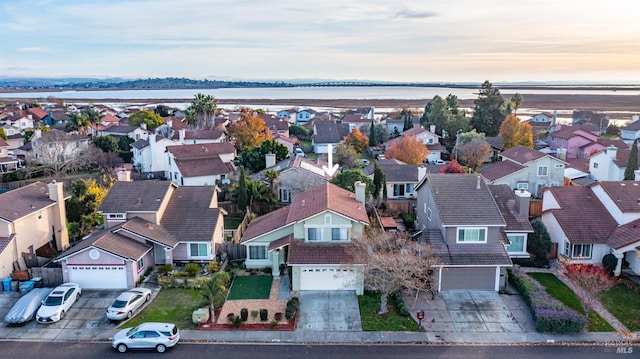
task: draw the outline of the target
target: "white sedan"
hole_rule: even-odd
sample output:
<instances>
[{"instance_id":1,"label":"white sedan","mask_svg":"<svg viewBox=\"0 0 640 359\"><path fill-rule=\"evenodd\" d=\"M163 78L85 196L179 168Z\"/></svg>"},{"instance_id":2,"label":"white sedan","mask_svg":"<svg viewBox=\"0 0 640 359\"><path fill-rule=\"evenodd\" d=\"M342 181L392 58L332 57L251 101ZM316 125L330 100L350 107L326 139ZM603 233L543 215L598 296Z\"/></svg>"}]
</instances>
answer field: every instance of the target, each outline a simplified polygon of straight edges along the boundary
<instances>
[{"instance_id":1,"label":"white sedan","mask_svg":"<svg viewBox=\"0 0 640 359\"><path fill-rule=\"evenodd\" d=\"M52 290L43 302L36 314L36 319L38 323L51 323L56 322L64 318L65 314L81 295L81 289L79 284L70 282L61 285Z\"/></svg>"},{"instance_id":2,"label":"white sedan","mask_svg":"<svg viewBox=\"0 0 640 359\"><path fill-rule=\"evenodd\" d=\"M121 320L131 318L134 312L140 308L144 303L150 300L151 292L149 288L133 288L119 295L111 306L107 309L106 314L107 318L111 320Z\"/></svg>"}]
</instances>

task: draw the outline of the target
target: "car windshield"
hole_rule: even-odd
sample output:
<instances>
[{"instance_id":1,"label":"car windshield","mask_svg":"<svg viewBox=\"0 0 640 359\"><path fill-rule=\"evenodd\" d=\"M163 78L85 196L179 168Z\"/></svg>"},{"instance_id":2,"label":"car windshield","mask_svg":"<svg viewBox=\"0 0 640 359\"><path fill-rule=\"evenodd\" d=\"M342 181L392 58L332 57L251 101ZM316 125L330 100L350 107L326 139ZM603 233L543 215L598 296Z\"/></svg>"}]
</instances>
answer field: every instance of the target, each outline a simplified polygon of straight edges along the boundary
<instances>
[{"instance_id":1,"label":"car windshield","mask_svg":"<svg viewBox=\"0 0 640 359\"><path fill-rule=\"evenodd\" d=\"M50 296L49 298L48 296L44 302L45 307L46 306L57 306L61 305L62 301L62 297L58 297L56 296L52 297Z\"/></svg>"},{"instance_id":2,"label":"car windshield","mask_svg":"<svg viewBox=\"0 0 640 359\"><path fill-rule=\"evenodd\" d=\"M124 308L126 306L127 302L127 301L116 300L111 306L111 307L116 308Z\"/></svg>"}]
</instances>

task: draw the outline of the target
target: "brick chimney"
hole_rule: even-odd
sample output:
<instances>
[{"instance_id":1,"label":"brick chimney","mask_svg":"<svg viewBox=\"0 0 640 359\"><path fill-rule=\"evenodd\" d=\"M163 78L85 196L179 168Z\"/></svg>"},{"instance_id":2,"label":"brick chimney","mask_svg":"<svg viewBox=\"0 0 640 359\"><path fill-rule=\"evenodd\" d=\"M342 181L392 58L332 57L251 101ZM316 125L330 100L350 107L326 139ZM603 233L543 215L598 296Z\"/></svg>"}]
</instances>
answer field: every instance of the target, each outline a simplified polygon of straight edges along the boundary
<instances>
[{"instance_id":1,"label":"brick chimney","mask_svg":"<svg viewBox=\"0 0 640 359\"><path fill-rule=\"evenodd\" d=\"M366 184L359 181L358 181L354 183L355 191L355 199L360 202L365 203L366 201Z\"/></svg>"},{"instance_id":2,"label":"brick chimney","mask_svg":"<svg viewBox=\"0 0 640 359\"><path fill-rule=\"evenodd\" d=\"M63 182L58 183L54 180L47 185L49 194L49 198L58 203L52 208L53 212L53 226L56 248L59 252L65 249L69 246L69 239L66 224L66 213L65 200L63 190Z\"/></svg>"},{"instance_id":3,"label":"brick chimney","mask_svg":"<svg viewBox=\"0 0 640 359\"><path fill-rule=\"evenodd\" d=\"M515 190L515 202L516 200L515 207L517 212L525 218L529 218L529 208L531 193L523 189Z\"/></svg>"},{"instance_id":4,"label":"brick chimney","mask_svg":"<svg viewBox=\"0 0 640 359\"><path fill-rule=\"evenodd\" d=\"M265 155L265 159L266 167L267 169L275 166L276 162L276 155L271 153L269 153Z\"/></svg>"}]
</instances>

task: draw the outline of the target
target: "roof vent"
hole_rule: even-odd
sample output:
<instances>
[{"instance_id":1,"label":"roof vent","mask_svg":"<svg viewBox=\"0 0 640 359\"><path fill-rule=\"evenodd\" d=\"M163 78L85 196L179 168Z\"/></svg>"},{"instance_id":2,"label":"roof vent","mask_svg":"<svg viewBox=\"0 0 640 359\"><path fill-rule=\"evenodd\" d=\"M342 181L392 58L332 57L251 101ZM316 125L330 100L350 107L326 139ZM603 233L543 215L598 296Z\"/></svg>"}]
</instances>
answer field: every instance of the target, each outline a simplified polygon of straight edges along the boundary
<instances>
[{"instance_id":1,"label":"roof vent","mask_svg":"<svg viewBox=\"0 0 640 359\"><path fill-rule=\"evenodd\" d=\"M160 197L158 197L157 196L156 201L160 201Z\"/></svg>"},{"instance_id":2,"label":"roof vent","mask_svg":"<svg viewBox=\"0 0 640 359\"><path fill-rule=\"evenodd\" d=\"M301 202L301 206L304 206L305 205L305 201L304 198Z\"/></svg>"},{"instance_id":3,"label":"roof vent","mask_svg":"<svg viewBox=\"0 0 640 359\"><path fill-rule=\"evenodd\" d=\"M478 174L477 178L476 189L480 189L481 188L480 186L481 178Z\"/></svg>"}]
</instances>

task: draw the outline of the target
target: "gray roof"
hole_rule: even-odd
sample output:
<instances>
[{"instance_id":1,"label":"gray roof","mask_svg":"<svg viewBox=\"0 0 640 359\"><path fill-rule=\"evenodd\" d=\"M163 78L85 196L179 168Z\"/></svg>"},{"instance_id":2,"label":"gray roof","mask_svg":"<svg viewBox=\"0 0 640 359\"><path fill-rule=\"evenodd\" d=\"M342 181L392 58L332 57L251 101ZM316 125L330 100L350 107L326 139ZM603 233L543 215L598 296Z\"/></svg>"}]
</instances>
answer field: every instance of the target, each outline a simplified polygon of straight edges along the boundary
<instances>
[{"instance_id":1,"label":"gray roof","mask_svg":"<svg viewBox=\"0 0 640 359\"><path fill-rule=\"evenodd\" d=\"M100 206L98 210L103 213L151 212L155 212L159 210L163 200L167 194L172 183L169 181L134 181L128 182L122 181L118 181L112 187Z\"/></svg>"},{"instance_id":2,"label":"gray roof","mask_svg":"<svg viewBox=\"0 0 640 359\"><path fill-rule=\"evenodd\" d=\"M436 229L426 229L420 237L419 240L430 245L435 254L439 260L438 264L454 266L459 265L465 265L469 266L476 265L501 265L508 266L512 265L510 258L503 244L470 244L472 243L447 245L444 241L440 230Z\"/></svg>"},{"instance_id":3,"label":"gray roof","mask_svg":"<svg viewBox=\"0 0 640 359\"><path fill-rule=\"evenodd\" d=\"M313 136L314 143L331 144L340 142L341 138L338 132L337 124L332 121L318 121L314 123L316 132Z\"/></svg>"},{"instance_id":4,"label":"gray roof","mask_svg":"<svg viewBox=\"0 0 640 359\"><path fill-rule=\"evenodd\" d=\"M56 260L59 261L73 254L81 251L90 247L95 247L125 259L137 260L145 255L149 250L153 248L153 245L139 241L131 239L116 232L120 226L107 230L103 230L92 233L90 236L77 243L70 248L60 254Z\"/></svg>"},{"instance_id":5,"label":"gray roof","mask_svg":"<svg viewBox=\"0 0 640 359\"><path fill-rule=\"evenodd\" d=\"M148 146L149 144L149 142L147 140L141 139L130 144L130 146L139 150Z\"/></svg>"},{"instance_id":6,"label":"gray roof","mask_svg":"<svg viewBox=\"0 0 640 359\"><path fill-rule=\"evenodd\" d=\"M133 126L120 126L116 125L114 126L110 126L104 129L103 132L109 133L126 134L130 133L137 129L139 127Z\"/></svg>"},{"instance_id":7,"label":"gray roof","mask_svg":"<svg viewBox=\"0 0 640 359\"><path fill-rule=\"evenodd\" d=\"M56 203L49 198L48 193L48 185L42 182L37 182L0 194L0 218L10 222L17 220L29 214L39 211Z\"/></svg>"},{"instance_id":8,"label":"gray roof","mask_svg":"<svg viewBox=\"0 0 640 359\"><path fill-rule=\"evenodd\" d=\"M179 241L208 242L212 241L215 230L218 224L220 209L216 208L211 208L211 203L216 187L210 186L190 186L188 187L179 187L174 190L172 195L161 220L161 224L167 231L175 236Z\"/></svg>"},{"instance_id":9,"label":"gray roof","mask_svg":"<svg viewBox=\"0 0 640 359\"><path fill-rule=\"evenodd\" d=\"M519 214L516 209L516 203L514 194L510 187L505 184L500 185L490 185L488 186L498 206L507 225L503 230L511 232L515 231L522 232L533 232L533 229L529 221L528 216L524 216Z\"/></svg>"},{"instance_id":10,"label":"gray roof","mask_svg":"<svg viewBox=\"0 0 640 359\"><path fill-rule=\"evenodd\" d=\"M385 176L385 180L388 182L405 183L416 183L419 181L418 174L418 167L421 166L414 165L394 163L389 161L381 161L379 164L380 169L381 169Z\"/></svg>"},{"instance_id":11,"label":"gray roof","mask_svg":"<svg viewBox=\"0 0 640 359\"><path fill-rule=\"evenodd\" d=\"M436 207L444 226L457 225L472 225L505 226L506 224L494 199L480 175L470 174L431 174L417 188L422 188L426 184L430 188L434 198Z\"/></svg>"}]
</instances>

